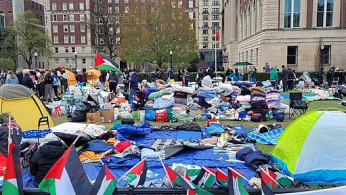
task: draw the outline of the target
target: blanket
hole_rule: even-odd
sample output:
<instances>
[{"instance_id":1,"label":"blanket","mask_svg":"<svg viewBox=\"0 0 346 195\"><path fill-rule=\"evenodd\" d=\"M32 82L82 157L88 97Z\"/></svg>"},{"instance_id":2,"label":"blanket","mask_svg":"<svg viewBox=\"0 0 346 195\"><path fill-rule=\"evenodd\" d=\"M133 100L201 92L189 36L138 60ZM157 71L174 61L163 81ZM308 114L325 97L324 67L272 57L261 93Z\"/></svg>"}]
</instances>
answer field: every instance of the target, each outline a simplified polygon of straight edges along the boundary
<instances>
[{"instance_id":1,"label":"blanket","mask_svg":"<svg viewBox=\"0 0 346 195\"><path fill-rule=\"evenodd\" d=\"M66 122L51 128L51 129L53 133L57 133L57 132L75 135L77 135L85 128L86 124L67 122ZM101 125L89 124L83 132L93 138L95 138L102 134L103 134L107 131L105 127Z\"/></svg>"},{"instance_id":2,"label":"blanket","mask_svg":"<svg viewBox=\"0 0 346 195\"><path fill-rule=\"evenodd\" d=\"M280 129L275 129L265 133L259 134L255 128L252 132L250 132L246 135L251 139L255 140L259 143L268 145L273 144L275 145L276 144L278 139L285 129L283 128L278 128Z\"/></svg>"}]
</instances>

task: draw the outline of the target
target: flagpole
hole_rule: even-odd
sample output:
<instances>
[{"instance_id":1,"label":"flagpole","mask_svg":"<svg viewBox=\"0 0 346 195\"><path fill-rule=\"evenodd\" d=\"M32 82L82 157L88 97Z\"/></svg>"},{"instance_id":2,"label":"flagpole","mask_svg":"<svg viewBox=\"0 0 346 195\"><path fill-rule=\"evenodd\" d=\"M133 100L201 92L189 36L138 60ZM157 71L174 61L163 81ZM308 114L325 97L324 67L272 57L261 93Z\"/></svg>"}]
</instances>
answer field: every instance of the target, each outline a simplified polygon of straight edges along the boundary
<instances>
[{"instance_id":1,"label":"flagpole","mask_svg":"<svg viewBox=\"0 0 346 195\"><path fill-rule=\"evenodd\" d=\"M232 167L229 167L227 168L234 172L241 177L250 184L250 182L247 178L242 175L237 171L236 170L231 168ZM258 186L254 183L253 182L254 186L256 186L258 188L260 187Z\"/></svg>"},{"instance_id":2,"label":"flagpole","mask_svg":"<svg viewBox=\"0 0 346 195\"><path fill-rule=\"evenodd\" d=\"M269 173L266 172L268 171L265 171L262 167L258 167L262 170L261 171L265 172L266 175L278 185L283 188L283 186L276 181L276 180L271 177ZM262 175L261 176L262 178Z\"/></svg>"},{"instance_id":3,"label":"flagpole","mask_svg":"<svg viewBox=\"0 0 346 195\"><path fill-rule=\"evenodd\" d=\"M75 145L78 140L79 139L81 135L85 130L89 124L90 123L87 123L83 130L79 133L78 137L76 138L72 144L73 145Z\"/></svg>"},{"instance_id":4,"label":"flagpole","mask_svg":"<svg viewBox=\"0 0 346 195\"><path fill-rule=\"evenodd\" d=\"M164 169L170 183L172 188L173 188L173 184L170 179L165 167L163 163L162 159L160 155L158 155L161 163Z\"/></svg>"},{"instance_id":5,"label":"flagpole","mask_svg":"<svg viewBox=\"0 0 346 195\"><path fill-rule=\"evenodd\" d=\"M134 166L128 171L117 180L118 183L125 175L127 175L131 170L132 172L132 169L140 163L148 157L146 157Z\"/></svg>"},{"instance_id":6,"label":"flagpole","mask_svg":"<svg viewBox=\"0 0 346 195\"><path fill-rule=\"evenodd\" d=\"M216 25L215 28L215 32L214 47L214 56L215 54L214 59L215 63L214 61L215 65L215 79L217 76L217 60L216 45L217 36Z\"/></svg>"}]
</instances>

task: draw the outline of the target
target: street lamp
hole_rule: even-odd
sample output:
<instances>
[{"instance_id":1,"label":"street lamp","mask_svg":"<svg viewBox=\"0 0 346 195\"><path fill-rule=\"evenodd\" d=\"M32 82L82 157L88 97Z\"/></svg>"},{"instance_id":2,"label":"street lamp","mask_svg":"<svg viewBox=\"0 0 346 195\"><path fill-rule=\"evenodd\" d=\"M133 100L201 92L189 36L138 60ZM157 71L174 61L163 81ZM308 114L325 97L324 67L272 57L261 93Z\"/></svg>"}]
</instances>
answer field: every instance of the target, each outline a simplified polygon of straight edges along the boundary
<instances>
[{"instance_id":1,"label":"street lamp","mask_svg":"<svg viewBox=\"0 0 346 195\"><path fill-rule=\"evenodd\" d=\"M173 53L174 52L170 51L170 66L172 71L173 71L172 64L173 66L172 61L172 57Z\"/></svg>"},{"instance_id":2,"label":"street lamp","mask_svg":"<svg viewBox=\"0 0 346 195\"><path fill-rule=\"evenodd\" d=\"M77 71L77 52L75 50L74 54L75 58L75 68Z\"/></svg>"},{"instance_id":3,"label":"street lamp","mask_svg":"<svg viewBox=\"0 0 346 195\"><path fill-rule=\"evenodd\" d=\"M320 71L322 68L324 57L324 47L325 49L324 45L321 45L320 50Z\"/></svg>"},{"instance_id":4,"label":"street lamp","mask_svg":"<svg viewBox=\"0 0 346 195\"><path fill-rule=\"evenodd\" d=\"M37 56L38 56L37 52L34 53L35 59L35 66L37 69Z\"/></svg>"}]
</instances>

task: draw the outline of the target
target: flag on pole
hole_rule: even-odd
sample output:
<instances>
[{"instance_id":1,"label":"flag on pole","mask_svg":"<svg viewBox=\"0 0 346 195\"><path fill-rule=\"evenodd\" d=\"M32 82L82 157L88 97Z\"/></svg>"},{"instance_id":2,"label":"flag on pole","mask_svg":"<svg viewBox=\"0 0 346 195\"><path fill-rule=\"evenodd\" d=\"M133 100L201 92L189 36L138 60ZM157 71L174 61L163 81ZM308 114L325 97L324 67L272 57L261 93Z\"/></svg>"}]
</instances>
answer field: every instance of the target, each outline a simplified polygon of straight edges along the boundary
<instances>
[{"instance_id":1,"label":"flag on pole","mask_svg":"<svg viewBox=\"0 0 346 195\"><path fill-rule=\"evenodd\" d=\"M98 175L95 182L92 187L90 193L90 194L105 195L112 195L117 186L117 181L113 175L108 168L104 165Z\"/></svg>"},{"instance_id":2,"label":"flag on pole","mask_svg":"<svg viewBox=\"0 0 346 195\"><path fill-rule=\"evenodd\" d=\"M7 195L5 194L14 195L20 195L24 194L23 189L22 173L21 172L20 165L19 152L17 147L12 143L9 146L8 156L4 178L4 182L3 187L2 194Z\"/></svg>"},{"instance_id":3,"label":"flag on pole","mask_svg":"<svg viewBox=\"0 0 346 195\"><path fill-rule=\"evenodd\" d=\"M286 176L283 174L277 171L273 173L277 174L276 175L276 180L278 183L279 184L283 186L288 186L292 185L292 181L295 179L292 178L288 178L290 177Z\"/></svg>"},{"instance_id":4,"label":"flag on pole","mask_svg":"<svg viewBox=\"0 0 346 195\"><path fill-rule=\"evenodd\" d=\"M122 72L119 69L119 65L110 58L106 56L99 53L96 54L95 64L95 68L100 69L106 70L113 71L120 73Z\"/></svg>"},{"instance_id":5,"label":"flag on pole","mask_svg":"<svg viewBox=\"0 0 346 195\"><path fill-rule=\"evenodd\" d=\"M143 159L130 170L128 174L128 178L126 184L125 182L125 186L130 184L134 186L144 185L146 179L146 175L148 168L147 170L147 165L145 159Z\"/></svg>"},{"instance_id":6,"label":"flag on pole","mask_svg":"<svg viewBox=\"0 0 346 195\"><path fill-rule=\"evenodd\" d=\"M208 188L212 188L213 186L214 180L216 176L216 171L210 168L202 166L199 173L196 178L192 181L195 185L202 187L202 185L203 185Z\"/></svg>"},{"instance_id":7,"label":"flag on pole","mask_svg":"<svg viewBox=\"0 0 346 195\"><path fill-rule=\"evenodd\" d=\"M216 36L218 42L220 40L220 36L219 31L216 31Z\"/></svg>"},{"instance_id":8,"label":"flag on pole","mask_svg":"<svg viewBox=\"0 0 346 195\"><path fill-rule=\"evenodd\" d=\"M243 174L238 171L236 171L232 169L228 169L228 179L229 194L232 195L248 195L248 193L243 184L243 177L245 177L244 174Z\"/></svg>"},{"instance_id":9,"label":"flag on pole","mask_svg":"<svg viewBox=\"0 0 346 195\"><path fill-rule=\"evenodd\" d=\"M178 177L177 173L176 173L170 168L166 166L164 166L165 171L173 187L174 184L179 185L181 185L181 183Z\"/></svg>"},{"instance_id":10,"label":"flag on pole","mask_svg":"<svg viewBox=\"0 0 346 195\"><path fill-rule=\"evenodd\" d=\"M71 145L64 154L52 167L39 185L39 189L45 192L52 194L60 195L69 194L90 194L91 184L89 179L87 176L79 159L78 154L74 145Z\"/></svg>"},{"instance_id":11,"label":"flag on pole","mask_svg":"<svg viewBox=\"0 0 346 195\"><path fill-rule=\"evenodd\" d=\"M211 193L197 186L190 181L187 177L188 176L184 177L176 173L183 187L187 192L187 195L212 195Z\"/></svg>"},{"instance_id":12,"label":"flag on pole","mask_svg":"<svg viewBox=\"0 0 346 195\"><path fill-rule=\"evenodd\" d=\"M217 167L216 178L217 182L221 185L223 185L227 184L228 180L228 176L221 170L218 168Z\"/></svg>"},{"instance_id":13,"label":"flag on pole","mask_svg":"<svg viewBox=\"0 0 346 195\"><path fill-rule=\"evenodd\" d=\"M268 169L266 170L261 169L261 186L262 194L265 195L274 195L274 192L273 194L272 189L276 188L278 183L276 181L276 177L275 173L274 173Z\"/></svg>"}]
</instances>

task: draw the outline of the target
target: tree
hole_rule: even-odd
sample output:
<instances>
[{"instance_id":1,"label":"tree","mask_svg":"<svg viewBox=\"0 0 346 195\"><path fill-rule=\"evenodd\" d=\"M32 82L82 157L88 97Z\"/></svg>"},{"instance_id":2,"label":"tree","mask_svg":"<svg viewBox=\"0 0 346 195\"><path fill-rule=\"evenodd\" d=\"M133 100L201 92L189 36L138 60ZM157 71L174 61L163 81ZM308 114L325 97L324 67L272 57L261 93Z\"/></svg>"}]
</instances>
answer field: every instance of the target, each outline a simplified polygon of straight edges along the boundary
<instances>
[{"instance_id":1,"label":"tree","mask_svg":"<svg viewBox=\"0 0 346 195\"><path fill-rule=\"evenodd\" d=\"M106 48L107 52L110 58L115 59L117 56L117 47L121 37L120 36L119 25L121 17L119 10L115 10L106 2L101 0L97 0L95 4L94 17L94 21L90 21L88 26L92 33L96 34L97 38L97 45L99 46L99 50ZM101 45L101 39L104 42Z\"/></svg>"},{"instance_id":2,"label":"tree","mask_svg":"<svg viewBox=\"0 0 346 195\"><path fill-rule=\"evenodd\" d=\"M3 70L14 70L15 68L15 64L13 60L9 58L0 58L0 69Z\"/></svg>"},{"instance_id":3,"label":"tree","mask_svg":"<svg viewBox=\"0 0 346 195\"><path fill-rule=\"evenodd\" d=\"M170 50L173 54L173 63L177 64L188 65L190 61L197 57L197 47L195 33L194 29L190 27L193 25L193 20L189 19L187 14L178 2L177 0L168 1L160 0L158 1L141 1L133 2L132 6L129 12L124 14L122 21L120 25L122 37L119 52L120 57L130 62L137 63L148 62L156 64L161 68L163 63L170 62Z\"/></svg>"},{"instance_id":4,"label":"tree","mask_svg":"<svg viewBox=\"0 0 346 195\"><path fill-rule=\"evenodd\" d=\"M30 69L33 61L34 53L42 54L49 57L52 53L51 48L50 50L51 42L49 36L44 33L45 29L40 25L40 21L36 18L34 13L31 11L26 11L17 18L10 27L10 32L6 39L4 43L5 47L10 47L14 45L14 48L12 52L13 54L22 56L25 61ZM17 44L13 44L14 41Z\"/></svg>"}]
</instances>

